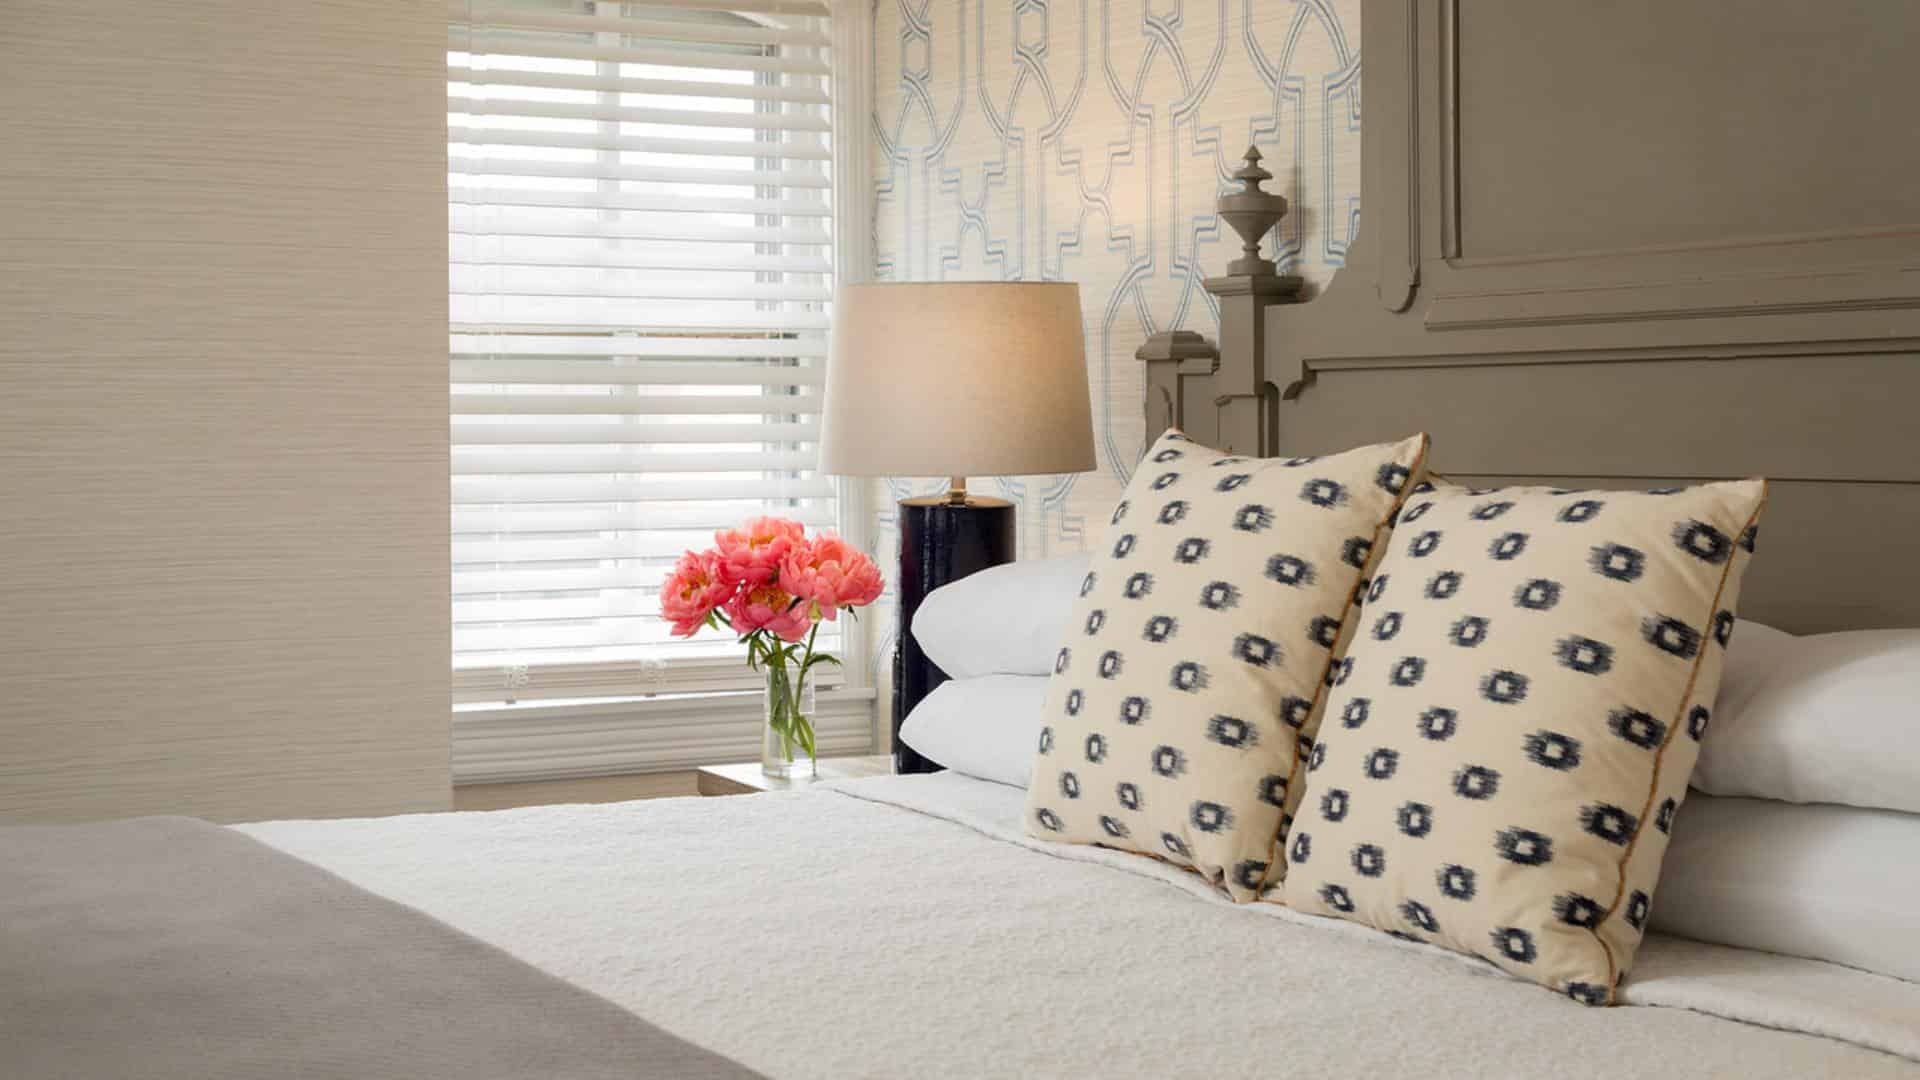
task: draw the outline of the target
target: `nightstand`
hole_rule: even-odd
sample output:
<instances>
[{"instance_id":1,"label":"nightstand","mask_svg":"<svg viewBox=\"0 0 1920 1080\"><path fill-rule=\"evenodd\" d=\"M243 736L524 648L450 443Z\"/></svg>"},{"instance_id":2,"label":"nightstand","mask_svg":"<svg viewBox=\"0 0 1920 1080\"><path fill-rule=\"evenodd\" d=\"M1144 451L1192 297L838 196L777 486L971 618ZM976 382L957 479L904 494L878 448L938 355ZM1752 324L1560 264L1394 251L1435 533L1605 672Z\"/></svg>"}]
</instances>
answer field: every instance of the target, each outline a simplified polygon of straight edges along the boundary
<instances>
[{"instance_id":1,"label":"nightstand","mask_svg":"<svg viewBox=\"0 0 1920 1080\"><path fill-rule=\"evenodd\" d=\"M700 767L697 774L697 789L701 796L726 796L802 789L818 781L854 779L892 774L892 759L887 754L854 757L822 758L817 763L816 776L805 779L780 779L766 776L759 761Z\"/></svg>"}]
</instances>

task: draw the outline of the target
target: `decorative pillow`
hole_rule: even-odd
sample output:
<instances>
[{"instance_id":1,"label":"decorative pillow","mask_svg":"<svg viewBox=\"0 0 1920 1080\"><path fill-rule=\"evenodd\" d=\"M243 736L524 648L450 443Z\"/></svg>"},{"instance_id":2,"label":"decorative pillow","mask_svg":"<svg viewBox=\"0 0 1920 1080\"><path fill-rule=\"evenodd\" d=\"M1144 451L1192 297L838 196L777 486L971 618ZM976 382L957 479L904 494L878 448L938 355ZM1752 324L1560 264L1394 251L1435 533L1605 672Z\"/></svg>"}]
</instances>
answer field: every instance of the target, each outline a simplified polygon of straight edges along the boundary
<instances>
[{"instance_id":1,"label":"decorative pillow","mask_svg":"<svg viewBox=\"0 0 1920 1080\"><path fill-rule=\"evenodd\" d=\"M1359 587L1393 516L1425 462L1426 436L1322 458L1254 459L1222 455L1171 431L1155 444L1123 493L1104 541L1096 548L1049 685L1027 809L1028 831L1043 838L1148 853L1197 870L1239 902L1254 899L1279 872L1277 845L1299 759L1298 740L1316 727L1332 656L1358 607Z\"/></svg>"},{"instance_id":2,"label":"decorative pillow","mask_svg":"<svg viewBox=\"0 0 1920 1080\"><path fill-rule=\"evenodd\" d=\"M1303 803L1288 842L1284 902L1304 912L1336 916L1476 955L1591 1005L1609 1003L1643 932L1671 824L1707 729L1765 486L1758 480L1645 492L1431 488L1410 499L1368 589L1353 646L1336 667L1327 716L1309 759Z\"/></svg>"}]
</instances>

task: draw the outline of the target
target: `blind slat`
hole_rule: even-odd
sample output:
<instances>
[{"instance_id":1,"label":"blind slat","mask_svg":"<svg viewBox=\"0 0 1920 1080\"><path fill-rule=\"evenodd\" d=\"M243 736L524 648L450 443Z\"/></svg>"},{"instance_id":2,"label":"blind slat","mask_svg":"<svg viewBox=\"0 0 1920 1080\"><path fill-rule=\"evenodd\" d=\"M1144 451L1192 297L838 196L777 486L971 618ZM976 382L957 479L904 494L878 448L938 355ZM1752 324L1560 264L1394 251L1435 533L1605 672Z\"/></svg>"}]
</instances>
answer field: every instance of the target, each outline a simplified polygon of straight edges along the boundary
<instances>
[{"instance_id":1,"label":"blind slat","mask_svg":"<svg viewBox=\"0 0 1920 1080\"><path fill-rule=\"evenodd\" d=\"M661 20L627 16L612 12L589 14L573 14L528 10L505 5L473 3L469 0L453 0L448 4L450 23L460 27L576 31L663 40L761 45L789 45L823 47L830 43L826 34L817 31L789 29L747 23L731 26L702 22Z\"/></svg>"},{"instance_id":2,"label":"blind slat","mask_svg":"<svg viewBox=\"0 0 1920 1080\"><path fill-rule=\"evenodd\" d=\"M474 477L453 476L452 499L454 505L517 502L635 502L658 501L711 502L746 500L760 501L833 497L834 489L831 480L747 477L735 479L663 480L633 480L564 476Z\"/></svg>"},{"instance_id":3,"label":"blind slat","mask_svg":"<svg viewBox=\"0 0 1920 1080\"><path fill-rule=\"evenodd\" d=\"M451 394L451 411L454 416L489 415L717 415L776 416L820 413L820 398L815 395L659 395L618 397L609 395L475 394Z\"/></svg>"},{"instance_id":4,"label":"blind slat","mask_svg":"<svg viewBox=\"0 0 1920 1080\"><path fill-rule=\"evenodd\" d=\"M449 188L450 203L475 206L534 207L612 211L645 211L659 213L713 215L752 215L759 214L807 217L825 217L831 214L831 206L809 199L753 199L722 196L682 197L647 195L604 195L588 192L555 192L506 187L479 188L457 185Z\"/></svg>"},{"instance_id":5,"label":"blind slat","mask_svg":"<svg viewBox=\"0 0 1920 1080\"><path fill-rule=\"evenodd\" d=\"M457 327L452 337L453 381L494 383L662 385L683 383L697 385L821 385L825 379L820 368L745 362L737 364L683 364L659 358L736 357L744 361L825 357L827 346L821 337L705 338L665 335L638 337L614 334L594 337L460 333ZM594 357L635 357L661 360L634 365L615 365L592 362Z\"/></svg>"},{"instance_id":6,"label":"blind slat","mask_svg":"<svg viewBox=\"0 0 1920 1080\"><path fill-rule=\"evenodd\" d=\"M596 237L604 241L627 240L649 241L659 247L673 247L667 241L729 245L733 250L718 249L709 257L757 255L769 250L761 245L776 245L784 249L806 246L825 248L832 237L816 230L792 229L702 228L682 222L661 223L606 220L604 215L587 216L575 211L558 211L570 215L565 222L527 212L450 204L450 235L467 238L464 242L517 245Z\"/></svg>"},{"instance_id":7,"label":"blind slat","mask_svg":"<svg viewBox=\"0 0 1920 1080\"><path fill-rule=\"evenodd\" d=\"M664 569L672 560L662 559L657 567L639 567L631 569L520 569L468 572L455 577L453 596L470 601L492 596L505 597L535 593L564 594L595 593L632 593L639 604L651 605L658 595ZM658 619L657 611L647 611L647 618Z\"/></svg>"},{"instance_id":8,"label":"blind slat","mask_svg":"<svg viewBox=\"0 0 1920 1080\"><path fill-rule=\"evenodd\" d=\"M666 184L702 184L733 187L782 187L798 189L822 189L830 187L830 178L824 173L811 173L792 170L698 169L641 165L616 165L594 162L553 162L503 156L456 154L450 158L449 172L463 176L497 176L575 179L647 181Z\"/></svg>"},{"instance_id":9,"label":"blind slat","mask_svg":"<svg viewBox=\"0 0 1920 1080\"><path fill-rule=\"evenodd\" d=\"M453 544L453 564L456 575L475 565L498 564L530 564L648 558L674 560L686 549L703 547L711 542L711 534L703 532L650 532L604 539L597 537L564 539L524 538L507 540L457 541Z\"/></svg>"},{"instance_id":10,"label":"blind slat","mask_svg":"<svg viewBox=\"0 0 1920 1080\"><path fill-rule=\"evenodd\" d=\"M824 0L673 0L665 3L658 2L647 5L656 8L666 8L677 11L709 11L714 12L823 17L829 15L830 5Z\"/></svg>"},{"instance_id":11,"label":"blind slat","mask_svg":"<svg viewBox=\"0 0 1920 1080\"><path fill-rule=\"evenodd\" d=\"M502 445L544 443L559 444L582 443L694 443L724 444L817 441L818 429L815 423L718 424L613 424L588 422L529 424L469 420L455 417L451 425L454 445Z\"/></svg>"},{"instance_id":12,"label":"blind slat","mask_svg":"<svg viewBox=\"0 0 1920 1080\"><path fill-rule=\"evenodd\" d=\"M646 154L831 161L831 149L823 142L802 137L784 141L669 138L592 133L553 132L449 122L450 143L483 146L515 146L606 151L623 151Z\"/></svg>"},{"instance_id":13,"label":"blind slat","mask_svg":"<svg viewBox=\"0 0 1920 1080\"><path fill-rule=\"evenodd\" d=\"M599 61L665 68L726 68L787 75L828 76L831 72L827 61L785 56L765 57L722 52L706 52L684 48L570 44L564 41L534 43L517 39L514 35L459 27L450 29L449 49L487 58L568 59Z\"/></svg>"},{"instance_id":14,"label":"blind slat","mask_svg":"<svg viewBox=\"0 0 1920 1080\"><path fill-rule=\"evenodd\" d=\"M574 324L587 333L599 330L616 332L652 314L663 332L693 336L722 333L731 326L774 333L794 326L802 330L824 331L828 325L825 313L783 318L776 312L757 307L748 312L741 304L729 307L724 299L700 305L659 302L642 305L618 302L632 297L563 297L550 304L534 303L548 298L504 290L477 299L467 294L453 293L451 309L455 317L486 312L527 317L571 299L574 309L570 314L598 322Z\"/></svg>"},{"instance_id":15,"label":"blind slat","mask_svg":"<svg viewBox=\"0 0 1920 1080\"><path fill-rule=\"evenodd\" d=\"M457 576L453 583L453 595L458 596L536 592L572 592L614 589L631 589L656 596L662 575L654 570L626 570L594 568L583 570L509 570L465 573Z\"/></svg>"},{"instance_id":16,"label":"blind slat","mask_svg":"<svg viewBox=\"0 0 1920 1080\"><path fill-rule=\"evenodd\" d=\"M491 97L455 96L448 101L450 114L471 118L525 118L598 120L680 127L706 127L763 131L829 131L830 123L826 118L811 111L776 113L670 108L626 104L608 105L573 104Z\"/></svg>"},{"instance_id":17,"label":"blind slat","mask_svg":"<svg viewBox=\"0 0 1920 1080\"><path fill-rule=\"evenodd\" d=\"M476 66L471 56L463 60L450 57L449 92L451 97L478 88L593 90L645 95L751 99L757 101L826 105L830 99L825 92L815 88L732 84L708 80L639 78L604 75L569 74Z\"/></svg>"},{"instance_id":18,"label":"blind slat","mask_svg":"<svg viewBox=\"0 0 1920 1080\"><path fill-rule=\"evenodd\" d=\"M615 509L583 504L544 504L520 506L470 506L453 508L451 516L454 537L517 535L525 536L593 532L700 529L710 537L714 530L739 524L731 515L706 509L669 505L661 507ZM836 522L830 502L811 501L782 506L780 514L813 528L831 528Z\"/></svg>"},{"instance_id":19,"label":"blind slat","mask_svg":"<svg viewBox=\"0 0 1920 1080\"><path fill-rule=\"evenodd\" d=\"M657 616L634 620L637 625L611 624L596 626L544 627L537 623L525 628L456 628L453 637L456 654L494 650L557 652L585 648L650 644L656 647L670 645L669 626Z\"/></svg>"},{"instance_id":20,"label":"blind slat","mask_svg":"<svg viewBox=\"0 0 1920 1080\"><path fill-rule=\"evenodd\" d=\"M813 467L815 455L811 451L711 452L672 454L633 450L627 447L516 447L500 448L454 447L451 458L454 475L512 475L603 472L720 473L742 471L797 471Z\"/></svg>"},{"instance_id":21,"label":"blind slat","mask_svg":"<svg viewBox=\"0 0 1920 1080\"><path fill-rule=\"evenodd\" d=\"M512 249L508 245L468 239L453 243L449 263L459 266L494 267L547 267L567 269L624 269L693 272L740 272L771 275L813 275L823 277L831 271L826 260L782 257L699 258L658 250L666 245L608 250L604 241L594 247L566 243L559 252L534 252ZM780 289L779 285L768 285L768 289Z\"/></svg>"},{"instance_id":22,"label":"blind slat","mask_svg":"<svg viewBox=\"0 0 1920 1080\"><path fill-rule=\"evenodd\" d=\"M672 309L673 318L659 318L658 324L662 331L679 334L717 333L735 327L745 330L780 331L823 331L827 329L827 315L820 312L808 312L789 315L757 308L751 311L710 306L697 307L683 306ZM599 324L609 330L631 324L628 320L603 321ZM492 294L497 297L510 297L529 294L505 291ZM604 314L598 309L583 309L582 314L595 317ZM724 305L726 300L716 300L714 304Z\"/></svg>"},{"instance_id":23,"label":"blind slat","mask_svg":"<svg viewBox=\"0 0 1920 1080\"><path fill-rule=\"evenodd\" d=\"M563 268L547 268L542 275L515 274L505 267L504 272L488 273L489 267L464 263L468 270L458 275L462 280L451 289L452 296L481 296L554 297L641 300L699 300L709 304L760 303L767 301L804 301L823 304L831 297L825 290L795 287L783 289L777 286L738 286L738 296L713 297L711 292L729 287L719 284L693 288L650 280L625 283L617 279L601 282L538 281L538 277L557 275ZM589 279L599 276L602 272L584 275ZM714 308L704 308L711 319ZM566 268L593 271L597 268Z\"/></svg>"},{"instance_id":24,"label":"blind slat","mask_svg":"<svg viewBox=\"0 0 1920 1080\"><path fill-rule=\"evenodd\" d=\"M554 668L590 666L607 670L615 680L636 665L671 664L674 681L668 684L633 678L605 691L615 696L682 689L682 678L695 684L685 689L715 689L723 687L699 685L714 680L714 676L701 669L686 671L680 667L683 657L690 666L720 656L731 666L738 661L737 648L711 635L688 640L675 638L659 644L646 643L623 646L541 648L535 645L506 650L460 649L456 643L454 671L456 707L484 700L461 692L462 675L480 674L484 678L489 670L511 665L528 667L543 683ZM574 692L563 696L577 698L604 696L596 693ZM497 697L484 699L489 702L507 696L496 690Z\"/></svg>"},{"instance_id":25,"label":"blind slat","mask_svg":"<svg viewBox=\"0 0 1920 1080\"><path fill-rule=\"evenodd\" d=\"M592 347L565 353L563 343L546 353L541 338L508 339L454 334L451 371L452 382L526 382L556 386L605 383L622 386L818 386L827 380L818 368L758 363L652 363L645 365L609 365L592 361L587 356L638 356L644 348L656 348L655 356L720 356L722 349L706 347L753 343L771 356L820 356L827 346L812 350L815 343L773 339L768 342L712 342L698 338L559 338L559 342L582 342ZM562 355L579 359L546 359ZM754 356L743 349L740 356Z\"/></svg>"}]
</instances>

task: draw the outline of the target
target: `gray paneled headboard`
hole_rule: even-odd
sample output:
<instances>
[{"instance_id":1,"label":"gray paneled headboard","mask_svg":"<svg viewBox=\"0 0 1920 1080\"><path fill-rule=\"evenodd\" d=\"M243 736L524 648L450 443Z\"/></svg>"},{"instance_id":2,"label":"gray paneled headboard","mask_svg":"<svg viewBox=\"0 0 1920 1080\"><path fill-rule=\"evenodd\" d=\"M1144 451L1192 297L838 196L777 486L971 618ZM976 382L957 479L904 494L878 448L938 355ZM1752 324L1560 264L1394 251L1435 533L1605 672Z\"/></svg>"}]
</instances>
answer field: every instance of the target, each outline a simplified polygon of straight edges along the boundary
<instances>
[{"instance_id":1,"label":"gray paneled headboard","mask_svg":"<svg viewBox=\"0 0 1920 1080\"><path fill-rule=\"evenodd\" d=\"M1616 486L1759 474L1775 480L1743 613L1797 632L1920 624L1920 282L1920 138L1905 104L1920 99L1920 75L1902 46L1920 32L1920 6L1669 0L1583 5L1517 0L1368 0L1364 7L1363 229L1347 266L1321 296L1301 303L1297 281L1255 273L1209 280L1223 319L1218 350L1194 334L1160 335L1146 344L1148 438L1176 422L1196 437L1244 452L1308 454L1430 431L1435 470L1464 479Z\"/></svg>"}]
</instances>

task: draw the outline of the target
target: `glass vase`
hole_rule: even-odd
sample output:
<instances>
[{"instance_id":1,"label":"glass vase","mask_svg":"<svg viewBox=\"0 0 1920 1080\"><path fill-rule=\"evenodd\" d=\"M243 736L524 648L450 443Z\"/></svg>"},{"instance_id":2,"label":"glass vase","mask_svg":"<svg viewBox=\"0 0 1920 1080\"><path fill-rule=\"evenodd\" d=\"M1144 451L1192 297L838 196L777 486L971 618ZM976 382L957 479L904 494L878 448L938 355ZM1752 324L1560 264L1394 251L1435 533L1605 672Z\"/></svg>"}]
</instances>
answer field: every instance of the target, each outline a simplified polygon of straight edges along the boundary
<instances>
[{"instance_id":1,"label":"glass vase","mask_svg":"<svg viewBox=\"0 0 1920 1080\"><path fill-rule=\"evenodd\" d=\"M769 664L763 668L766 679L763 707L764 719L762 765L766 776L783 779L811 779L816 773L814 732L811 719L815 711L815 693L812 679L798 670L799 664Z\"/></svg>"}]
</instances>

